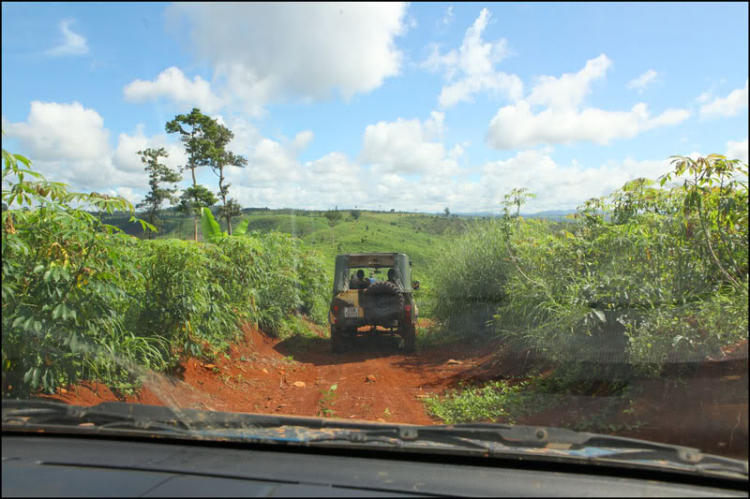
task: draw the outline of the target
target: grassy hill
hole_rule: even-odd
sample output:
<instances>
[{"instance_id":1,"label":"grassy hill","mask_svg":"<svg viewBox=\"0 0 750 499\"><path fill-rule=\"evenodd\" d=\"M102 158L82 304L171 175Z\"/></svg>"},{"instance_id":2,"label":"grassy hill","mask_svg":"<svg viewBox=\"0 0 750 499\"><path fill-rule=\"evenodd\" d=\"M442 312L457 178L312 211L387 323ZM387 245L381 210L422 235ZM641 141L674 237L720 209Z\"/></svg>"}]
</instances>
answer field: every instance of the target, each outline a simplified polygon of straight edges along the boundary
<instances>
[{"instance_id":1,"label":"grassy hill","mask_svg":"<svg viewBox=\"0 0 750 499\"><path fill-rule=\"evenodd\" d=\"M348 211L342 211L342 217L332 228L322 212L314 211L305 212L286 210L263 210L244 215L233 220L233 226L238 226L245 218L249 221L248 230L263 232L279 231L298 237L332 260L337 254L355 252L401 252L409 255L415 267L426 268L435 263L439 250L437 244L464 231L471 222L469 218L407 213L363 211L359 219L355 220ZM166 214L162 217L165 223L155 238L172 238L190 240L193 236L193 222L191 218L181 215ZM142 237L143 233L139 225L130 223L125 215L107 216L107 222L118 226L130 234ZM219 221L224 231L227 224Z\"/></svg>"}]
</instances>

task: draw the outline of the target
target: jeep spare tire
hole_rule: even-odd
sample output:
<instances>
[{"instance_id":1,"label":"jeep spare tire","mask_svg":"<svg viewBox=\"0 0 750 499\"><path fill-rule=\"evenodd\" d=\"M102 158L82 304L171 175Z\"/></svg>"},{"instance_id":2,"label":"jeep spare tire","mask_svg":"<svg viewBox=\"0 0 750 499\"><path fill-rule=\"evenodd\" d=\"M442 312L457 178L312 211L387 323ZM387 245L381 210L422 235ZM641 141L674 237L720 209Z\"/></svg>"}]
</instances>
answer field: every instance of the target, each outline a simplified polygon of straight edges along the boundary
<instances>
[{"instance_id":1,"label":"jeep spare tire","mask_svg":"<svg viewBox=\"0 0 750 499\"><path fill-rule=\"evenodd\" d=\"M363 293L365 313L365 317L369 320L382 320L384 321L397 319L402 310L404 309L405 299L399 287L394 283L387 281L377 281L370 285Z\"/></svg>"}]
</instances>

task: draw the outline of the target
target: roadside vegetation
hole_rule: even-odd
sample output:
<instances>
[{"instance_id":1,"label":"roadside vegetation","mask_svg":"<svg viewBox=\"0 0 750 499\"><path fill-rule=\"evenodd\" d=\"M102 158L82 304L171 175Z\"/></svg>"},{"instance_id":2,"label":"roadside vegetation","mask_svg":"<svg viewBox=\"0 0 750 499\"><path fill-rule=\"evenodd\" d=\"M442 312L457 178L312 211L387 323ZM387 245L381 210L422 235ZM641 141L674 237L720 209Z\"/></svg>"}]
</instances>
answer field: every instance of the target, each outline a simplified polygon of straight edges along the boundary
<instances>
[{"instance_id":1,"label":"roadside vegetation","mask_svg":"<svg viewBox=\"0 0 750 499\"><path fill-rule=\"evenodd\" d=\"M322 324L326 316L326 281L321 258L300 240L284 234L251 232L241 237L221 238L212 243L174 240L142 240L125 234L92 213L134 212L127 200L96 194L70 193L64 184L47 181L33 169L30 160L3 150L3 201L9 208L2 213L2 397L24 397L39 389L52 394L56 388L83 380L98 381L127 394L138 386L139 376L149 371L170 371L187 355L211 359L237 339L241 323L252 322L271 335L283 337L299 332L301 313ZM130 217L146 231L154 228L147 222Z\"/></svg>"},{"instance_id":2,"label":"roadside vegetation","mask_svg":"<svg viewBox=\"0 0 750 499\"><path fill-rule=\"evenodd\" d=\"M324 211L237 209L223 180L222 167L245 161L223 149L231 132L194 113L206 131L202 144L184 128L185 144L197 144L192 166L208 166L218 171L222 209L210 208L218 200L208 188L197 184L185 192L179 207L163 208L165 200L176 204L173 175L159 161L163 151L139 151L150 174L151 194L139 215L125 199L96 194L69 193L66 185L45 180L26 158L3 151L4 168L2 253L3 397L17 397L86 380L100 381L125 394L133 391L148 370L169 372L188 356L212 359L238 339L241 323L252 323L267 334L290 340L284 344L293 355L322 340L308 322L325 326L335 254L380 251L408 253L413 264L413 277L422 284L415 294L421 317L432 319L417 339L419 349L466 341L529 351L554 367L553 373L467 386L425 399L429 412L447 422L487 420L511 422L559 402L558 394L594 393L607 381L606 395L622 402L633 395L627 382L635 377L658 377L671 365L687 368L748 336L748 231L747 166L715 155L697 160L676 157L673 172L657 180L637 179L607 197L589 200L566 220L521 217L522 206L534 193L514 188L505 198L503 216L490 218L402 213L394 211L340 210ZM581 429L595 423L581 421Z\"/></svg>"},{"instance_id":3,"label":"roadside vegetation","mask_svg":"<svg viewBox=\"0 0 750 499\"><path fill-rule=\"evenodd\" d=\"M748 210L747 165L716 155L698 159L674 157L674 170L657 180L636 179L609 196L588 201L565 223L523 219L517 215L525 193L516 190L506 200L506 213L503 219L476 224L465 234L442 248L446 264L433 267L434 317L438 323L430 335L430 343L470 337L479 342L498 338L519 351L530 348L554 367L555 390L586 394L596 382L608 381L612 394L620 394L631 378L658 377L668 370L685 373L726 347L748 338ZM526 386L491 383L456 391L427 402L431 412L446 421L502 420L519 416L525 406L522 399L540 391L539 383Z\"/></svg>"}]
</instances>

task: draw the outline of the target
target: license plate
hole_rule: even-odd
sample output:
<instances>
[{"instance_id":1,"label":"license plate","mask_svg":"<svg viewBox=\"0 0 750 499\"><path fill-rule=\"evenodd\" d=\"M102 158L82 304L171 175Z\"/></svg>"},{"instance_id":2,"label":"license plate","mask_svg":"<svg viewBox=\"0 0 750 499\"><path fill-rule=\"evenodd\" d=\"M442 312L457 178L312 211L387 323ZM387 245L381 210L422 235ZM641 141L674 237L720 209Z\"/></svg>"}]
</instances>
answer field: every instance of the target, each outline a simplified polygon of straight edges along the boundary
<instances>
[{"instance_id":1,"label":"license plate","mask_svg":"<svg viewBox=\"0 0 750 499\"><path fill-rule=\"evenodd\" d=\"M359 316L358 309L357 307L346 307L344 310L344 317L347 318L356 318Z\"/></svg>"}]
</instances>

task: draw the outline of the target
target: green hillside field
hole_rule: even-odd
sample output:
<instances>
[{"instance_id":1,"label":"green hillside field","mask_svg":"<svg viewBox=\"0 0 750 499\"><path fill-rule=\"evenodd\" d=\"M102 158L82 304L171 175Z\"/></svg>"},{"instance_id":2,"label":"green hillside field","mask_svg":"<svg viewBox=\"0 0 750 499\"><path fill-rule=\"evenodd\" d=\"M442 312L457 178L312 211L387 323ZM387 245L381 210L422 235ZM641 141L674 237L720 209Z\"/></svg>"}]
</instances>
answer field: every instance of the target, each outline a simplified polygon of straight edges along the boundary
<instances>
[{"instance_id":1,"label":"green hillside field","mask_svg":"<svg viewBox=\"0 0 750 499\"><path fill-rule=\"evenodd\" d=\"M232 226L237 227L246 218L249 222L248 231L271 232L276 231L293 235L301 239L322 256L327 265L326 269L329 280L333 274L335 256L344 253L389 252L405 253L410 257L413 267L413 279L421 281L419 293L421 316L428 316L432 268L437 264L446 242L462 233L480 217L470 217L390 212L361 211L360 219L354 220L349 210L341 210L342 218L332 227L322 211L287 210L256 210L234 220ZM154 238L191 240L193 236L193 221L187 216L167 212L161 215L164 224ZM107 217L107 222L120 227L129 234L144 237L141 227L128 222L128 217L113 215ZM220 221L222 230L226 230L226 224Z\"/></svg>"}]
</instances>

